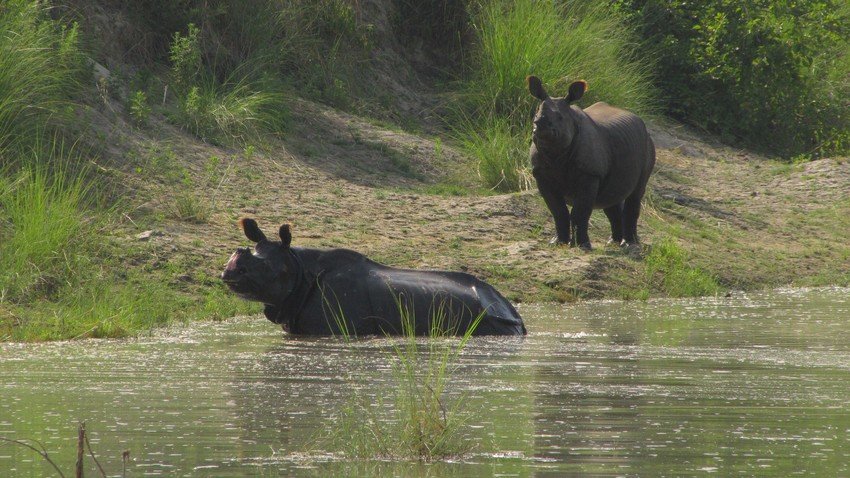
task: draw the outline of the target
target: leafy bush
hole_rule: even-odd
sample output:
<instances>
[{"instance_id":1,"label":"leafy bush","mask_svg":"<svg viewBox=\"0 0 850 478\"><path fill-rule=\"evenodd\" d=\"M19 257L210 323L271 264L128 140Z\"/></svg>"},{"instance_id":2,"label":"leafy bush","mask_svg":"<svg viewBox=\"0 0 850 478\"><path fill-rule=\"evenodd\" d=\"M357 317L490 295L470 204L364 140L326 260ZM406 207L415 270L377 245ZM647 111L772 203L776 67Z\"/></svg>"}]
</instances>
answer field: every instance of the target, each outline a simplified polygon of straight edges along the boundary
<instances>
[{"instance_id":1,"label":"leafy bush","mask_svg":"<svg viewBox=\"0 0 850 478\"><path fill-rule=\"evenodd\" d=\"M840 0L807 0L791 2L776 2L765 0L709 0L698 2L650 0L616 0L615 4L642 29L646 54L658 57L658 83L670 115L701 125L730 139L742 139L751 145L792 157L801 154L813 156L850 152L850 4Z\"/></svg>"},{"instance_id":2,"label":"leafy bush","mask_svg":"<svg viewBox=\"0 0 850 478\"><path fill-rule=\"evenodd\" d=\"M151 111L146 93L138 89L129 99L129 110L130 116L136 125L142 126L147 124Z\"/></svg>"},{"instance_id":3,"label":"leafy bush","mask_svg":"<svg viewBox=\"0 0 850 478\"><path fill-rule=\"evenodd\" d=\"M193 23L189 23L187 27L188 30L185 36L179 32L175 32L173 40L170 47L170 53L169 57L172 66L171 73L171 77L175 90L181 94L187 94L190 90L201 77L203 64L201 56L200 31Z\"/></svg>"}]
</instances>

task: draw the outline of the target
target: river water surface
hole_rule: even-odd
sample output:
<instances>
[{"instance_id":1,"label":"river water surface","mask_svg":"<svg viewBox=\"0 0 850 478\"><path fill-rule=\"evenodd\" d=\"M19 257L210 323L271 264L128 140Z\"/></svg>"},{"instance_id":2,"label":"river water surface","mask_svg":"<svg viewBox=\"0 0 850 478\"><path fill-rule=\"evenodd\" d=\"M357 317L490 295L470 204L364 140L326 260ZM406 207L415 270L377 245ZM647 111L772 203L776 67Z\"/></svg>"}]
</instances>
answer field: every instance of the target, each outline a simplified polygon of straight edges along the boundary
<instances>
[{"instance_id":1,"label":"river water surface","mask_svg":"<svg viewBox=\"0 0 850 478\"><path fill-rule=\"evenodd\" d=\"M121 451L131 451L126 476L544 476L583 475L628 476L736 475L747 476L850 476L850 289L833 288L742 294L729 298L584 303L577 305L520 305L530 333L526 338L474 338L463 352L449 386L447 404L461 399L471 414L464 437L475 445L471 454L455 461L426 464L347 460L314 452L316 438L336 426L338 411L352 404L354 394L382 404L397 385L391 370L393 339L375 338L346 343L340 340L292 338L260 318L193 324L130 340L97 340L42 344L0 344L0 438L38 440L67 474L72 477L77 423L85 420L94 451L110 476L122 476ZM0 476L56 476L38 455L23 447L0 443ZM93 464L87 463L87 476L98 476Z\"/></svg>"}]
</instances>

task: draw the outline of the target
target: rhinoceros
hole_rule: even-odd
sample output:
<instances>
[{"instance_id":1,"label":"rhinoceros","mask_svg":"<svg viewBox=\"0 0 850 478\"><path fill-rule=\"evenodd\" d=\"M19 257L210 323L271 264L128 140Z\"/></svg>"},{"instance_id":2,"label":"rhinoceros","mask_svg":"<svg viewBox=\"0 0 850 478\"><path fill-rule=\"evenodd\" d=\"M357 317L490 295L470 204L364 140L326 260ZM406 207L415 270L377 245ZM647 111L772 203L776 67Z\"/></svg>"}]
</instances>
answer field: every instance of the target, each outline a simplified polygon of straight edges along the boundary
<instances>
[{"instance_id":1,"label":"rhinoceros","mask_svg":"<svg viewBox=\"0 0 850 478\"><path fill-rule=\"evenodd\" d=\"M525 335L526 330L519 313L495 288L469 274L458 272L397 269L380 264L355 251L344 249L318 249L291 247L292 234L288 223L279 228L279 241L267 239L254 219L242 218L240 224L247 238L255 243L254 252L247 248L240 248L232 254L221 276L229 288L242 298L265 303L264 313L267 319L282 326L289 333L303 335L342 335L347 336L417 334L447 334L464 335L472 326L471 335Z\"/></svg>"},{"instance_id":2,"label":"rhinoceros","mask_svg":"<svg viewBox=\"0 0 850 478\"><path fill-rule=\"evenodd\" d=\"M611 242L622 245L638 243L637 225L642 199L655 162L655 147L644 123L637 115L599 101L583 110L572 104L580 99L588 88L584 80L574 82L568 87L568 96L551 98L538 77L529 75L527 82L531 94L541 101L534 117L530 158L537 187L554 219L557 234L551 242L576 245L587 250L592 249L588 234L589 219L593 209L603 209L611 225ZM571 226L575 226L575 236L571 235ZM572 213L566 206L572 206Z\"/></svg>"}]
</instances>

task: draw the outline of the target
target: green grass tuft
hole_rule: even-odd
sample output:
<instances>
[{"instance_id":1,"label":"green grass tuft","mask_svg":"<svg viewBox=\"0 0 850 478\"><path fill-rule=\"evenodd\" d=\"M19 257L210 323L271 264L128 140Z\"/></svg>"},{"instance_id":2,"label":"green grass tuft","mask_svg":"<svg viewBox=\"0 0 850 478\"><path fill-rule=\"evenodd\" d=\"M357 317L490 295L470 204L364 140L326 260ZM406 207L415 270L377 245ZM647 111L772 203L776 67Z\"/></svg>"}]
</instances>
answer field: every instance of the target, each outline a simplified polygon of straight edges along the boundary
<instances>
[{"instance_id":1,"label":"green grass tuft","mask_svg":"<svg viewBox=\"0 0 850 478\"><path fill-rule=\"evenodd\" d=\"M208 78L190 87L185 95L180 98L178 110L173 116L173 120L204 140L219 144L227 144L231 143L246 145L260 137L262 132L280 132L286 123L288 109L283 93L252 84L247 77L233 77L220 84Z\"/></svg>"},{"instance_id":2,"label":"green grass tuft","mask_svg":"<svg viewBox=\"0 0 850 478\"><path fill-rule=\"evenodd\" d=\"M397 301L402 318L403 338L396 339L388 358L391 362L394 382L390 396L391 404L376 408L356 400L337 417L335 430L325 440L351 458L388 460L409 460L430 461L464 456L472 449L472 443L464 439L462 432L467 422L467 414L464 410L465 400L457 398L452 406L446 406L445 391L459 357L483 317L479 316L461 337L454 337L451 318L446 307L436 307L430 323L429 335L420 338L415 335L415 318L401 300ZM345 332L344 317L341 310L334 318L345 340L351 340L351 336ZM376 410L388 412L380 415Z\"/></svg>"},{"instance_id":3,"label":"green grass tuft","mask_svg":"<svg viewBox=\"0 0 850 478\"><path fill-rule=\"evenodd\" d=\"M84 173L75 174L55 165L50 169L44 164L34 164L25 167L15 174L5 176L6 187L0 197L0 262L0 302L8 300L20 301L29 299L39 294L47 294L69 282L85 262L86 237L91 233L91 222L85 211L89 191Z\"/></svg>"},{"instance_id":4,"label":"green grass tuft","mask_svg":"<svg viewBox=\"0 0 850 478\"><path fill-rule=\"evenodd\" d=\"M501 192L519 191L529 189L533 183L533 179L528 161L528 150L530 142L530 135L521 133L506 117L492 116L488 121L472 122L467 119L461 129L462 133L458 135L462 147L474 157L478 159L478 174L483 184L490 189Z\"/></svg>"},{"instance_id":5,"label":"green grass tuft","mask_svg":"<svg viewBox=\"0 0 850 478\"><path fill-rule=\"evenodd\" d=\"M646 277L650 283L654 283L670 297L686 297L709 296L718 294L721 288L716 279L711 275L701 269L691 266L686 253L683 249L670 239L665 239L653 245L645 259Z\"/></svg>"},{"instance_id":6,"label":"green grass tuft","mask_svg":"<svg viewBox=\"0 0 850 478\"><path fill-rule=\"evenodd\" d=\"M88 70L78 47L78 30L76 24L69 27L50 19L45 2L30 0L7 0L0 8L0 158L5 165L15 161L14 152L26 152L48 131L69 122L69 96L81 90L81 80Z\"/></svg>"}]
</instances>

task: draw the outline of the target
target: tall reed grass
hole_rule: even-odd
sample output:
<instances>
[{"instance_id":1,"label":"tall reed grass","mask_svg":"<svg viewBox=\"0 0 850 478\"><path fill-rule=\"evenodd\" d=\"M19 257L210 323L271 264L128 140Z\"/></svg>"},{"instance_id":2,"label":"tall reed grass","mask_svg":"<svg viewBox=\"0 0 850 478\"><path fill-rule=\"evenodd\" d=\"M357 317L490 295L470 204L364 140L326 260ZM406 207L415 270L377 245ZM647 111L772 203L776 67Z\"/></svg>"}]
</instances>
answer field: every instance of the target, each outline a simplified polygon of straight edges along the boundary
<instances>
[{"instance_id":1,"label":"tall reed grass","mask_svg":"<svg viewBox=\"0 0 850 478\"><path fill-rule=\"evenodd\" d=\"M75 24L69 27L50 19L44 2L33 0L6 0L0 9L0 157L5 165L16 162L15 152L27 151L51 129L67 124L72 112L69 102L70 97L80 89L82 80L87 70L81 53L78 47L78 30Z\"/></svg>"},{"instance_id":2,"label":"tall reed grass","mask_svg":"<svg viewBox=\"0 0 850 478\"><path fill-rule=\"evenodd\" d=\"M436 304L430 317L428 335L421 337L416 336L416 318L407 305L397 299L402 321L402 338L387 338L393 342L392 351L388 356L392 371L392 382L387 403L379 396L380 407L374 407L355 401L336 417L335 430L329 438L330 442L350 458L430 461L459 457L469 452L474 445L462 436L468 417L463 398L456 398L450 406L445 399L446 390L460 355L484 316L480 314L462 335L456 337L458 330L446 304ZM344 319L341 312L333 318L338 322ZM347 342L352 339L350 335L342 334ZM339 330L346 331L347 327L339 325Z\"/></svg>"},{"instance_id":3,"label":"tall reed grass","mask_svg":"<svg viewBox=\"0 0 850 478\"><path fill-rule=\"evenodd\" d=\"M0 197L0 253L0 299L20 301L30 299L37 295L48 295L69 280L82 265L83 260L78 252L78 248L85 247L89 234L90 221L84 212L89 193L84 174L67 172L69 167L36 163L24 167L13 175L6 175L7 187Z\"/></svg>"},{"instance_id":4,"label":"tall reed grass","mask_svg":"<svg viewBox=\"0 0 850 478\"><path fill-rule=\"evenodd\" d=\"M618 15L605 5L579 0L560 2L485 0L472 12L477 43L472 58L472 67L462 85L464 116L472 121L461 121L460 136L468 151L479 160L481 177L487 186L499 190L516 190L528 187L529 183L521 179L528 176L527 155L531 115L537 102L528 93L525 78L532 73L542 78L553 96L563 96L569 83L574 80L586 79L591 87L582 103L588 104L599 100L643 114L652 110L653 96L650 80L651 60L636 57L631 31L625 27Z\"/></svg>"}]
</instances>

